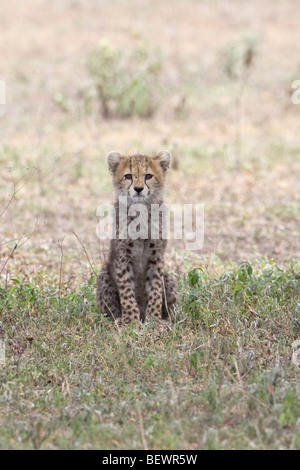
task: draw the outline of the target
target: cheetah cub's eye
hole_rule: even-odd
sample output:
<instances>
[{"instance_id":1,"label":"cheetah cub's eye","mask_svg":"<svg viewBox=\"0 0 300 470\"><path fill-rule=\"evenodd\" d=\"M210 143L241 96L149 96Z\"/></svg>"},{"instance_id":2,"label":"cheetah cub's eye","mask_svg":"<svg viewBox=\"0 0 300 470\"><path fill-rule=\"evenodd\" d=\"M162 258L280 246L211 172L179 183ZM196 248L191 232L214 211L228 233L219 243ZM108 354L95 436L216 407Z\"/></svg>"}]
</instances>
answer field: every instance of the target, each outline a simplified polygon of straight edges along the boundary
<instances>
[{"instance_id":1,"label":"cheetah cub's eye","mask_svg":"<svg viewBox=\"0 0 300 470\"><path fill-rule=\"evenodd\" d=\"M146 174L145 177L146 180L150 180L153 176L152 174Z\"/></svg>"},{"instance_id":2,"label":"cheetah cub's eye","mask_svg":"<svg viewBox=\"0 0 300 470\"><path fill-rule=\"evenodd\" d=\"M132 179L132 175L130 174L125 174L124 178L128 180L131 180Z\"/></svg>"}]
</instances>

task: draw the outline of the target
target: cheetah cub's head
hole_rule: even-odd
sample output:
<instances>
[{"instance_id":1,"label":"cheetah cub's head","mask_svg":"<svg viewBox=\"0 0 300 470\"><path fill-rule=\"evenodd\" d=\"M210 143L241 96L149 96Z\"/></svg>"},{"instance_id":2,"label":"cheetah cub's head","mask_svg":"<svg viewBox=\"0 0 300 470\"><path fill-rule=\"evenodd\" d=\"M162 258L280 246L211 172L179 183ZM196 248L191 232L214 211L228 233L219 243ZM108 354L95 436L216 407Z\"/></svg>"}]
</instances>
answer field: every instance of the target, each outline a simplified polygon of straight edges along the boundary
<instances>
[{"instance_id":1,"label":"cheetah cub's head","mask_svg":"<svg viewBox=\"0 0 300 470\"><path fill-rule=\"evenodd\" d=\"M108 153L107 159L109 170L113 178L113 183L116 190L117 196L126 196L130 199L132 203L137 202L154 202L160 199L162 191L166 178L166 174L170 166L171 156L168 151L162 151L152 156L141 155L125 156L115 151Z\"/></svg>"}]
</instances>

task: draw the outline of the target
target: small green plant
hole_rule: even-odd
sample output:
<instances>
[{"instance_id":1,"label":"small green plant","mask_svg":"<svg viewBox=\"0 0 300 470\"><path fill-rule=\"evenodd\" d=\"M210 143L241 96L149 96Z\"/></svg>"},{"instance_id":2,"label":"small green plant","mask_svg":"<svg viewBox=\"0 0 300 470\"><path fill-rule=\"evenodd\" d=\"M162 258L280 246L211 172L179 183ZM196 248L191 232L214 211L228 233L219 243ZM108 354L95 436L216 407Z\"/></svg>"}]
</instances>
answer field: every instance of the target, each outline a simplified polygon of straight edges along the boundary
<instances>
[{"instance_id":1,"label":"small green plant","mask_svg":"<svg viewBox=\"0 0 300 470\"><path fill-rule=\"evenodd\" d=\"M221 51L220 55L221 59L222 67L225 73L230 79L235 80L239 79L252 67L257 55L258 49L258 38L252 34L247 34L239 37L229 42Z\"/></svg>"},{"instance_id":2,"label":"small green plant","mask_svg":"<svg viewBox=\"0 0 300 470\"><path fill-rule=\"evenodd\" d=\"M157 105L159 74L161 66L158 55L148 50L144 44L140 44L133 50L128 53L119 49L115 49L107 40L102 40L99 47L91 52L88 57L87 66L89 72L93 80L93 85L96 90L96 94L101 106L101 111L104 118L117 117L125 118L133 116L137 116L146 118L152 116L156 109Z\"/></svg>"},{"instance_id":3,"label":"small green plant","mask_svg":"<svg viewBox=\"0 0 300 470\"><path fill-rule=\"evenodd\" d=\"M243 35L230 42L220 51L221 63L222 68L228 78L235 83L236 92L235 105L235 152L238 156L241 154L243 137L242 126L244 115L244 97L246 88L249 80L250 74L253 68L258 52L258 37L252 34L243 34Z\"/></svg>"}]
</instances>

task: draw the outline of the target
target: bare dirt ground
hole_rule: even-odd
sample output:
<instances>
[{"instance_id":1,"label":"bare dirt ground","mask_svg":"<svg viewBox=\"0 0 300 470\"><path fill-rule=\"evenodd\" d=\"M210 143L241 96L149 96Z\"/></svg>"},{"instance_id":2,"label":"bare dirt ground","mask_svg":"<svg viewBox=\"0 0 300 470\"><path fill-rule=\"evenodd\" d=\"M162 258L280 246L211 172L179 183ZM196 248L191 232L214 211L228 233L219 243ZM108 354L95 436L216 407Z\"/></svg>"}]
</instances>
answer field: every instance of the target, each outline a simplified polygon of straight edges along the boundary
<instances>
[{"instance_id":1,"label":"bare dirt ground","mask_svg":"<svg viewBox=\"0 0 300 470\"><path fill-rule=\"evenodd\" d=\"M205 203L205 243L200 253L192 254L193 262L200 265L216 255L224 260L254 259L261 256L274 258L279 263L299 257L300 173L300 105L291 104L292 81L300 78L299 2L290 0L269 2L172 0L128 1L25 1L17 3L2 0L0 15L1 52L0 57L0 79L6 81L6 105L0 105L0 213L7 207L0 219L0 265L4 277L13 270L32 277L41 269L58 276L63 252L63 276L69 280L81 280L92 264L99 270L103 252L96 235L96 210L99 204L112 201L113 197L109 174L106 168L105 156L112 148L127 153L139 151L146 153L168 148L174 154L175 164L170 174L166 197L169 203ZM103 119L95 100L87 113L84 99L92 83L86 65L88 54L104 39L122 50L133 48L141 41L150 49L158 49L161 57L164 92L158 92L160 103L152 119ZM239 45L245 35L254 37L257 47L252 65L243 79L230 79L224 71L224 57L231 44ZM175 269L179 269L178 252L169 250L168 263ZM184 245L171 240L170 246L184 251ZM18 192L9 204L15 186ZM5 262L13 250L13 258ZM15 251L15 242L21 239Z\"/></svg>"}]
</instances>

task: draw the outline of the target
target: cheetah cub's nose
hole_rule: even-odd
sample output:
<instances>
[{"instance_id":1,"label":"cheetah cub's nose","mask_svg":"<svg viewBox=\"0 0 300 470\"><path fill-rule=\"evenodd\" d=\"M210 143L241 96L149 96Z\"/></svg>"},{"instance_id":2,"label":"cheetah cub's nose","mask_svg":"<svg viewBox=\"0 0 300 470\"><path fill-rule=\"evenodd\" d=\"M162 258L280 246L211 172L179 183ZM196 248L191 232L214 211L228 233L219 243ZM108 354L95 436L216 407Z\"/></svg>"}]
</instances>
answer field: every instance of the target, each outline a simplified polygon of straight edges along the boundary
<instances>
[{"instance_id":1,"label":"cheetah cub's nose","mask_svg":"<svg viewBox=\"0 0 300 470\"><path fill-rule=\"evenodd\" d=\"M141 191L143 191L144 188L142 187L134 187L134 189L139 195Z\"/></svg>"}]
</instances>

